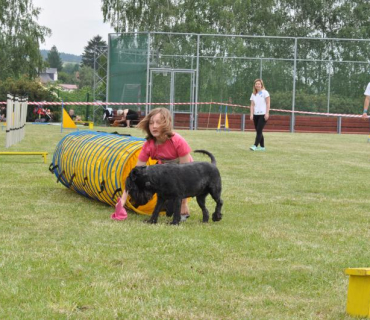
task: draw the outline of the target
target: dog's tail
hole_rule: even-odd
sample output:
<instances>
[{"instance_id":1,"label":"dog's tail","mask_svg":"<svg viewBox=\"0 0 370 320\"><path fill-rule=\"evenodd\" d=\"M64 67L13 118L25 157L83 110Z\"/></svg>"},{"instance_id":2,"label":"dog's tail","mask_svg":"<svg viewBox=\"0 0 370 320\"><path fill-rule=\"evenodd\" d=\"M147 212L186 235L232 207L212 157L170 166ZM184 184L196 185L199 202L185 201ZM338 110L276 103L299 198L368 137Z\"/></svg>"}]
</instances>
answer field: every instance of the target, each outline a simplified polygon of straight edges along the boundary
<instances>
[{"instance_id":1,"label":"dog's tail","mask_svg":"<svg viewBox=\"0 0 370 320\"><path fill-rule=\"evenodd\" d=\"M205 150L195 150L194 152L198 153L202 153L208 155L210 157L211 161L211 162L213 165L217 165L215 157L209 152Z\"/></svg>"}]
</instances>

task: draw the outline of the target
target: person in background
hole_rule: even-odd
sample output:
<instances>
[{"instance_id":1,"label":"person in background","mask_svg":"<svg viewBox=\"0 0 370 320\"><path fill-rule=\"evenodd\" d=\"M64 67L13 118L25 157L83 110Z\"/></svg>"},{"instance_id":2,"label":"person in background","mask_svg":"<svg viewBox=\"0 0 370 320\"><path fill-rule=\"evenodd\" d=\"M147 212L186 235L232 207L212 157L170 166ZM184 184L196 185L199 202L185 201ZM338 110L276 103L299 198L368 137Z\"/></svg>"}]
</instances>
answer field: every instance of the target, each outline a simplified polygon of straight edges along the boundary
<instances>
[{"instance_id":1,"label":"person in background","mask_svg":"<svg viewBox=\"0 0 370 320\"><path fill-rule=\"evenodd\" d=\"M75 121L80 121L82 120L80 116L76 115L75 116L75 112L74 109L69 109L68 113L72 120Z\"/></svg>"},{"instance_id":2,"label":"person in background","mask_svg":"<svg viewBox=\"0 0 370 320\"><path fill-rule=\"evenodd\" d=\"M369 82L364 93L365 96L364 105L362 117L363 119L367 119L368 117L368 115L367 115L370 99L370 82Z\"/></svg>"},{"instance_id":3,"label":"person in background","mask_svg":"<svg viewBox=\"0 0 370 320\"><path fill-rule=\"evenodd\" d=\"M156 108L151 111L138 125L137 127L147 133L146 140L138 157L138 160L135 166L145 166L149 158L157 160L159 164L168 163L176 163L181 164L194 161L190 155L191 149L186 140L172 129L172 118L170 112L165 108ZM181 207L181 220L184 221L189 217L189 211L187 199L183 199ZM128 195L125 190L117 204L123 206L125 205Z\"/></svg>"},{"instance_id":4,"label":"person in background","mask_svg":"<svg viewBox=\"0 0 370 320\"><path fill-rule=\"evenodd\" d=\"M5 122L6 120L6 107L5 105L1 105L0 108L0 122Z\"/></svg>"},{"instance_id":5,"label":"person in background","mask_svg":"<svg viewBox=\"0 0 370 320\"><path fill-rule=\"evenodd\" d=\"M50 109L46 108L48 109L45 109L45 113L46 117L45 116L45 121L48 122L53 120L53 115Z\"/></svg>"},{"instance_id":6,"label":"person in background","mask_svg":"<svg viewBox=\"0 0 370 320\"><path fill-rule=\"evenodd\" d=\"M126 124L127 127L130 127L131 121L140 119L139 118L139 116L137 112L133 110L129 109L126 109L122 110L118 110L117 112L117 116L121 116L121 119L119 120L115 120L113 124L115 127L119 126L122 124Z\"/></svg>"},{"instance_id":7,"label":"person in background","mask_svg":"<svg viewBox=\"0 0 370 320\"><path fill-rule=\"evenodd\" d=\"M253 120L256 132L255 142L249 149L252 151L265 151L265 146L264 142L263 129L269 118L270 104L270 96L264 85L262 79L256 79L254 82L253 90L252 94L250 98L251 103L250 114L250 120Z\"/></svg>"}]
</instances>

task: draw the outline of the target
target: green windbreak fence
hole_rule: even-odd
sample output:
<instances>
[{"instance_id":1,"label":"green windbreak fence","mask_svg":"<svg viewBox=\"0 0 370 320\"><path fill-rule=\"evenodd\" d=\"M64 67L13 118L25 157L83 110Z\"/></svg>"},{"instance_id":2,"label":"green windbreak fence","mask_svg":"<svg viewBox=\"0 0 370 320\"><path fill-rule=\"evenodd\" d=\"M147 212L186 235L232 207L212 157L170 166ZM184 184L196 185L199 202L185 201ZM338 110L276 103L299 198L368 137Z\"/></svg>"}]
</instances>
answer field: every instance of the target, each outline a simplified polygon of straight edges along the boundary
<instances>
[{"instance_id":1,"label":"green windbreak fence","mask_svg":"<svg viewBox=\"0 0 370 320\"><path fill-rule=\"evenodd\" d=\"M370 48L370 39L278 37L247 35L199 34L187 33L146 32L133 32L120 34L109 34L108 101L117 102L166 103L174 114L183 113L211 112L208 105L199 105L195 103L212 101L248 105L254 79L259 78L263 79L270 94L273 108L297 111L340 113L357 113L364 99L363 94L369 80L370 64L369 56ZM212 112L218 112L219 108L217 104ZM243 110L231 109L237 113Z\"/></svg>"},{"instance_id":2,"label":"green windbreak fence","mask_svg":"<svg viewBox=\"0 0 370 320\"><path fill-rule=\"evenodd\" d=\"M109 34L109 54L108 77L108 94L107 101L114 102L129 102L138 103L145 102L146 98L147 64L148 34ZM140 110L139 106L137 107L130 107L131 109Z\"/></svg>"}]
</instances>

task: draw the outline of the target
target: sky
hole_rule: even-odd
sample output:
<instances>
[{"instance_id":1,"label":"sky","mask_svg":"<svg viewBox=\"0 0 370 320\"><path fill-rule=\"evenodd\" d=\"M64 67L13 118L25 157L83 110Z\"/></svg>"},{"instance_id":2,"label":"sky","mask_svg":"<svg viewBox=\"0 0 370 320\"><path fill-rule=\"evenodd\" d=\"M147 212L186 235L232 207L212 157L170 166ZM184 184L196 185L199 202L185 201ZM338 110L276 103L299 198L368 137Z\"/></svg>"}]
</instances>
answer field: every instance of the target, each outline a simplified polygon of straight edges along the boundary
<instances>
[{"instance_id":1,"label":"sky","mask_svg":"<svg viewBox=\"0 0 370 320\"><path fill-rule=\"evenodd\" d=\"M34 6L42 9L38 19L38 23L51 29L52 33L51 37L46 38L46 42L40 45L40 49L45 49L50 50L52 46L56 45L58 52L80 55L84 52L84 48L93 37L100 35L106 42L108 39L108 33L115 33L109 23L103 23L103 15L101 9L101 0L33 0Z\"/></svg>"}]
</instances>

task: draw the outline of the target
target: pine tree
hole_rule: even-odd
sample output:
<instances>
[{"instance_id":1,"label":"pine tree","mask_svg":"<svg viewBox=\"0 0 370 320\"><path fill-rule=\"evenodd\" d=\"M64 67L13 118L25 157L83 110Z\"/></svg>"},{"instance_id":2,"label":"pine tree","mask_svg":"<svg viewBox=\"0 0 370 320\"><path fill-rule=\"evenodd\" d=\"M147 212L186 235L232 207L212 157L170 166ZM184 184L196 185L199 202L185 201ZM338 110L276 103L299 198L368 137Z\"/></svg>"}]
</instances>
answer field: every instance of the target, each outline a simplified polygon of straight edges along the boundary
<instances>
[{"instance_id":1,"label":"pine tree","mask_svg":"<svg viewBox=\"0 0 370 320\"><path fill-rule=\"evenodd\" d=\"M57 49L56 46L53 46L49 52L47 57L47 61L51 69L52 68L57 68L58 71L61 71L63 66L61 58Z\"/></svg>"},{"instance_id":2,"label":"pine tree","mask_svg":"<svg viewBox=\"0 0 370 320\"><path fill-rule=\"evenodd\" d=\"M103 41L101 36L98 35L89 41L88 40L88 45L84 47L84 52L82 55L82 59L81 66L87 66L93 69L94 69L94 56L95 48L98 47L107 46L107 44L104 40Z\"/></svg>"}]
</instances>

